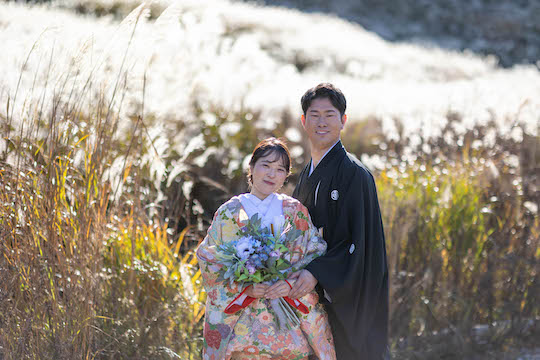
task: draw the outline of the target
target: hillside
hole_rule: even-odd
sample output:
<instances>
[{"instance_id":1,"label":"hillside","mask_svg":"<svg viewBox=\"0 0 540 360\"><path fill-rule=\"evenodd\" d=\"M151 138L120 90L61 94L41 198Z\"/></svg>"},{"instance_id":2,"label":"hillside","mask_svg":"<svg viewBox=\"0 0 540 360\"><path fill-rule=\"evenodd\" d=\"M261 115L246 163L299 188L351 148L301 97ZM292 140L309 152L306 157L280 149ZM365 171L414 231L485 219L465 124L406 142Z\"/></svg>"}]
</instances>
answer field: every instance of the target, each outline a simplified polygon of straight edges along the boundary
<instances>
[{"instance_id":1,"label":"hillside","mask_svg":"<svg viewBox=\"0 0 540 360\"><path fill-rule=\"evenodd\" d=\"M387 40L396 42L407 41L458 50L469 50L477 53L494 55L502 66L509 67L515 64L526 63L536 64L540 58L540 2L533 0L514 1L510 0L495 1L489 0L407 0L403 1L347 0L326 1L286 0L267 0L266 4L287 6L310 12L332 13L361 25L366 29L375 33Z\"/></svg>"},{"instance_id":2,"label":"hillside","mask_svg":"<svg viewBox=\"0 0 540 360\"><path fill-rule=\"evenodd\" d=\"M412 44L388 41L358 25L331 16L304 13L292 10L218 0L205 2L185 1L170 6L166 3L152 7L150 19L140 21L132 41L126 63L131 69L126 98L132 106L142 101L142 75L146 70L146 88L145 111L165 128L178 119L189 121L196 118L192 105L195 100L203 110L215 107L260 111L266 127L271 128L284 112L299 114L299 98L305 89L321 81L332 81L339 85L348 96L349 103L348 114L353 121L374 117L383 121L383 131L388 134L396 133L395 120L400 118L406 135L421 129L427 134L434 133L445 124L448 111L459 114L466 129L474 123L495 120L504 132L511 127L508 117L527 123L529 132L536 134L540 104L540 73L535 66L518 66L508 69L498 68L491 59L471 54ZM17 86L21 67L35 42L36 46L26 65L19 87L19 93L28 94L33 83L35 88L33 94L38 98L48 75L48 87L65 77L69 85L73 79L66 71L76 69L80 79L84 72L92 70L97 85L102 78L105 82L118 74L133 26L129 19L120 25L114 17L81 16L74 12L51 7L29 7L3 2L0 6L1 41L10 52L10 56L2 57L0 64L7 75L0 80L0 100L3 104ZM55 59L52 71L48 71L45 61L53 55ZM133 111L133 107L124 107L123 112ZM96 69L97 59L104 60Z\"/></svg>"}]
</instances>

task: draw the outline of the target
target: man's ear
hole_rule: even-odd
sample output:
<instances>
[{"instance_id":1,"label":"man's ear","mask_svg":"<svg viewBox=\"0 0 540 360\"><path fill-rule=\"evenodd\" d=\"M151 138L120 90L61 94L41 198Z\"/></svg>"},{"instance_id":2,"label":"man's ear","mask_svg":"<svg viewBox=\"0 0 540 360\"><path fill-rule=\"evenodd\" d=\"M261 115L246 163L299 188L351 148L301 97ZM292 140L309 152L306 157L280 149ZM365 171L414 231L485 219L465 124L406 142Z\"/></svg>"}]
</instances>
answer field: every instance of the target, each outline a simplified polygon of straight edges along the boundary
<instances>
[{"instance_id":1,"label":"man's ear","mask_svg":"<svg viewBox=\"0 0 540 360\"><path fill-rule=\"evenodd\" d=\"M301 118L302 125L305 129L305 125L306 119L304 114L303 115L302 113Z\"/></svg>"},{"instance_id":2,"label":"man's ear","mask_svg":"<svg viewBox=\"0 0 540 360\"><path fill-rule=\"evenodd\" d=\"M347 120L347 115L345 114L344 113L341 119L342 127L342 129L345 124Z\"/></svg>"}]
</instances>

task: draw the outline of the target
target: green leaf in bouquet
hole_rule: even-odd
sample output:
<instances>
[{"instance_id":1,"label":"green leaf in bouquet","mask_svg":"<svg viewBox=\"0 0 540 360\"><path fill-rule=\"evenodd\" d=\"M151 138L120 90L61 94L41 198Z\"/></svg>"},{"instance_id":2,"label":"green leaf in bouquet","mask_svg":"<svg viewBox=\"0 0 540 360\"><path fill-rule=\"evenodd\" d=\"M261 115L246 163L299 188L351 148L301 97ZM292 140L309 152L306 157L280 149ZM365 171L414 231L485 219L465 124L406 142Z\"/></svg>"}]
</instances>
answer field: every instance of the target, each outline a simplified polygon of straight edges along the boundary
<instances>
[{"instance_id":1,"label":"green leaf in bouquet","mask_svg":"<svg viewBox=\"0 0 540 360\"><path fill-rule=\"evenodd\" d=\"M285 246L283 244L277 243L276 245L276 249L283 253L289 251L289 249Z\"/></svg>"},{"instance_id":2,"label":"green leaf in bouquet","mask_svg":"<svg viewBox=\"0 0 540 360\"><path fill-rule=\"evenodd\" d=\"M275 267L278 258L271 256L271 258L270 256L266 262L268 268L271 269Z\"/></svg>"},{"instance_id":3,"label":"green leaf in bouquet","mask_svg":"<svg viewBox=\"0 0 540 360\"><path fill-rule=\"evenodd\" d=\"M248 277L246 274L241 274L243 275L239 275L241 276L237 278L237 281L243 281L249 278Z\"/></svg>"},{"instance_id":4,"label":"green leaf in bouquet","mask_svg":"<svg viewBox=\"0 0 540 360\"><path fill-rule=\"evenodd\" d=\"M259 218L258 214L255 214L250 218L248 226L254 230L260 229L261 227L262 220L263 219Z\"/></svg>"},{"instance_id":5,"label":"green leaf in bouquet","mask_svg":"<svg viewBox=\"0 0 540 360\"><path fill-rule=\"evenodd\" d=\"M258 283L262 282L263 280L262 273L261 275L260 271L258 271L254 273L253 276L252 275L254 281Z\"/></svg>"},{"instance_id":6,"label":"green leaf in bouquet","mask_svg":"<svg viewBox=\"0 0 540 360\"><path fill-rule=\"evenodd\" d=\"M290 231L287 233L287 237L290 239L295 239L301 236L302 235L302 231L296 228L295 229Z\"/></svg>"},{"instance_id":7,"label":"green leaf in bouquet","mask_svg":"<svg viewBox=\"0 0 540 360\"><path fill-rule=\"evenodd\" d=\"M241 274L244 269L239 263L234 272L235 277L238 278Z\"/></svg>"},{"instance_id":8,"label":"green leaf in bouquet","mask_svg":"<svg viewBox=\"0 0 540 360\"><path fill-rule=\"evenodd\" d=\"M235 273L235 268L233 267L228 267L223 276L224 279L230 279Z\"/></svg>"}]
</instances>

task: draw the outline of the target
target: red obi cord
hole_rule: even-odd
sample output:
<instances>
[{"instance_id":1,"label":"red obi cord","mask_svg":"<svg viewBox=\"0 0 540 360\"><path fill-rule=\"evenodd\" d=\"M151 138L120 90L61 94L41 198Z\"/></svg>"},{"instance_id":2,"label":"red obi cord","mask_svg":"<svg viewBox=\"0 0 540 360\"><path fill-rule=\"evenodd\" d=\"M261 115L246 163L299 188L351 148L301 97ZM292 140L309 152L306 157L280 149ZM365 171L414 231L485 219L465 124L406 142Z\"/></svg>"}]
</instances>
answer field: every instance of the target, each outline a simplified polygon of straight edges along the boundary
<instances>
[{"instance_id":1,"label":"red obi cord","mask_svg":"<svg viewBox=\"0 0 540 360\"><path fill-rule=\"evenodd\" d=\"M250 304L256 299L245 294L246 290L253 285L250 285L243 290L225 309L224 312L227 314L233 314L242 309L246 307Z\"/></svg>"},{"instance_id":2,"label":"red obi cord","mask_svg":"<svg viewBox=\"0 0 540 360\"><path fill-rule=\"evenodd\" d=\"M230 302L228 306L225 308L224 313L229 314L233 314L246 307L252 303L256 298L251 297L245 294L246 290L253 285L250 285L243 290L234 300ZM295 308L299 311L304 314L308 314L309 310L307 306L297 299L292 299L287 296L283 298L288 304ZM285 280L290 287L292 288L291 284L286 280Z\"/></svg>"}]
</instances>

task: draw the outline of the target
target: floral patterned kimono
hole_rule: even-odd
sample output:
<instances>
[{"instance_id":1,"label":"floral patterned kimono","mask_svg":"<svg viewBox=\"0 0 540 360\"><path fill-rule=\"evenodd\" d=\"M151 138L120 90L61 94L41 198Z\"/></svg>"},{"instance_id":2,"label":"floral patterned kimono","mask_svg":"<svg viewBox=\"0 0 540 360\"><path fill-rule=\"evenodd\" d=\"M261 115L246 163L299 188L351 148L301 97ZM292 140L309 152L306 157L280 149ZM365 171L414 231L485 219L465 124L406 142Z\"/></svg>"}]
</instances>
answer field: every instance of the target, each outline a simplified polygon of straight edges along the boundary
<instances>
[{"instance_id":1,"label":"floral patterned kimono","mask_svg":"<svg viewBox=\"0 0 540 360\"><path fill-rule=\"evenodd\" d=\"M244 290L235 282L231 285L229 281L218 280L218 272L222 266L216 259L217 245L237 239L240 228L244 226L248 216L238 197L233 197L218 209L206 237L197 250L197 255L207 296L204 332L203 359L215 360L274 359L303 359L310 355L322 360L336 359L331 331L326 312L320 303L317 293L313 291L299 300L309 308L309 314L297 312L301 325L288 328L279 328L273 312L269 311L269 299L258 299L234 314L225 314L224 309ZM296 199L283 195L279 195L282 199L284 220L302 232L292 243L286 244L292 253L291 264L296 268L302 268L311 261L325 252L326 244L311 222L306 208Z\"/></svg>"}]
</instances>

